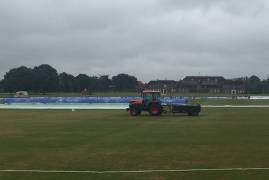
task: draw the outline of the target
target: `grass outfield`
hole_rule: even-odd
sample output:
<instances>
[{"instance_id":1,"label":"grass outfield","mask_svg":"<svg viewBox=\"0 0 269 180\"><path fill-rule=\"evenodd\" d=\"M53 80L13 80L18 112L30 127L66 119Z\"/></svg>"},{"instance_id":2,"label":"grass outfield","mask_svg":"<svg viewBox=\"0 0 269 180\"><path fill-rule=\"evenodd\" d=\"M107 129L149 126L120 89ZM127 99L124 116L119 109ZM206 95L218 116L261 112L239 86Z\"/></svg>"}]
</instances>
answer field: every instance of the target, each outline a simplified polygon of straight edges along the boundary
<instances>
[{"instance_id":1,"label":"grass outfield","mask_svg":"<svg viewBox=\"0 0 269 180\"><path fill-rule=\"evenodd\" d=\"M130 117L125 111L117 110L87 110L83 111L45 110L0 110L0 169L31 169L54 170L135 170L168 169L209 168L256 167L269 167L269 108L241 108L221 109L205 108L199 117L164 115L160 117L151 117L144 113L141 117ZM51 179L55 180L84 179L187 179L195 180L208 179L246 180L261 179L269 179L269 170L253 170L249 171L187 172L174 172L99 174L72 173L68 174L62 173L22 173L16 172L10 173L0 172L0 179L7 180L36 180Z\"/></svg>"}]
</instances>

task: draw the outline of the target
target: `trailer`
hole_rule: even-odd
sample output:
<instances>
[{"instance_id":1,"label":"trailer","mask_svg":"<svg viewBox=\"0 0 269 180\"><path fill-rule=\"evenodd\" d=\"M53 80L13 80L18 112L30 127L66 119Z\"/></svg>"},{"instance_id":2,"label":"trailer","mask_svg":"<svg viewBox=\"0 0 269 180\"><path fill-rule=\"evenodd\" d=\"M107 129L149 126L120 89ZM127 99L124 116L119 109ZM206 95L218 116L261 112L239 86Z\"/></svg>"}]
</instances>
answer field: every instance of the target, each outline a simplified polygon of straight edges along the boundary
<instances>
[{"instance_id":1,"label":"trailer","mask_svg":"<svg viewBox=\"0 0 269 180\"><path fill-rule=\"evenodd\" d=\"M190 116L198 116L201 111L201 106L198 104L173 104L175 103L162 104L160 100L160 91L152 90L144 90L142 93L142 99L135 99L130 101L129 104L129 108L125 109L130 113L131 116L135 116L140 115L142 111L146 111L152 116L158 116L162 114L163 113L185 113Z\"/></svg>"}]
</instances>

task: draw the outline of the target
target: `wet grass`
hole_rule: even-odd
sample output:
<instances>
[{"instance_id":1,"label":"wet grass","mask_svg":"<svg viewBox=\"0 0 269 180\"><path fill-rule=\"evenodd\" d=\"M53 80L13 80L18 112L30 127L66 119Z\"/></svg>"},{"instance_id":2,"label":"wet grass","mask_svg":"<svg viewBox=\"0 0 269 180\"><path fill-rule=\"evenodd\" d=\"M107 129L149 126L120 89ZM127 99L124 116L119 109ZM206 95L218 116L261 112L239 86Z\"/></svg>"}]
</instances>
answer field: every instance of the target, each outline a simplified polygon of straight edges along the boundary
<instances>
[{"instance_id":1,"label":"wet grass","mask_svg":"<svg viewBox=\"0 0 269 180\"><path fill-rule=\"evenodd\" d=\"M226 109L204 109L199 117L190 117L182 115L164 115L160 117L150 117L146 113L139 117L130 117L125 111L115 110L83 110L74 112L65 110L0 110L0 169L36 169L59 170L130 170L153 169L177 169L200 168L254 167L269 167L269 118L269 108L262 108L250 109L246 108ZM250 171L194 172L142 173L108 174L69 174L59 173L53 174L31 173L6 173L0 172L0 179L25 179L29 180L34 179L128 179L229 179L269 179L269 170L254 170Z\"/></svg>"}]
</instances>

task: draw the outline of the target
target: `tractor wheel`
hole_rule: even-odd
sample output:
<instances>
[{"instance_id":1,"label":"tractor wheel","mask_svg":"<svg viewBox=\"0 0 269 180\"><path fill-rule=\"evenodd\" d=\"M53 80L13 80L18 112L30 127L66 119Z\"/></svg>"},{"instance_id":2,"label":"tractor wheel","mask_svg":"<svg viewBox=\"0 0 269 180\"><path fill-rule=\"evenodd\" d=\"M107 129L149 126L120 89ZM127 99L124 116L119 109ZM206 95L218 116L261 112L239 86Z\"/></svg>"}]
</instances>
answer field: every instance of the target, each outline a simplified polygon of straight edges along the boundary
<instances>
[{"instance_id":1,"label":"tractor wheel","mask_svg":"<svg viewBox=\"0 0 269 180\"><path fill-rule=\"evenodd\" d=\"M149 108L149 114L152 116L156 116L161 115L162 111L162 109L161 105L157 104L151 104Z\"/></svg>"},{"instance_id":2,"label":"tractor wheel","mask_svg":"<svg viewBox=\"0 0 269 180\"><path fill-rule=\"evenodd\" d=\"M141 112L138 108L134 107L132 107L132 109L131 107L129 111L131 116L136 116L141 114Z\"/></svg>"}]
</instances>

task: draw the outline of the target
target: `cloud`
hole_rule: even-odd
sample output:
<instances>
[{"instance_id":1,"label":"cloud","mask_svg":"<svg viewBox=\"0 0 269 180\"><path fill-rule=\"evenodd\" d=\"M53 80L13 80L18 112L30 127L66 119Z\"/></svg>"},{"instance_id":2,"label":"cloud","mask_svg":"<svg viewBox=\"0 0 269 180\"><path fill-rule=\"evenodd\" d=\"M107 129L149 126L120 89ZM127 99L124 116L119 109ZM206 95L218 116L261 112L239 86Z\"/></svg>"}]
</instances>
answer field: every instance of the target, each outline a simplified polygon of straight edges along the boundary
<instances>
[{"instance_id":1,"label":"cloud","mask_svg":"<svg viewBox=\"0 0 269 180\"><path fill-rule=\"evenodd\" d=\"M59 72L65 71L73 74L86 73L90 75L108 74L113 75L122 72L132 74L145 81L153 79L177 79L182 78L186 75L221 75L229 78L256 74L265 79L269 74L267 68L269 64L269 25L267 18L269 14L269 5L267 1L263 0L252 1L248 0L221 0L217 1L209 0L191 0L187 1L179 0L115 0L111 1L99 0L82 1L68 0L49 1L39 0L14 0L10 1L0 1L0 77L11 68L23 65L32 67L44 63L52 64Z\"/></svg>"}]
</instances>

